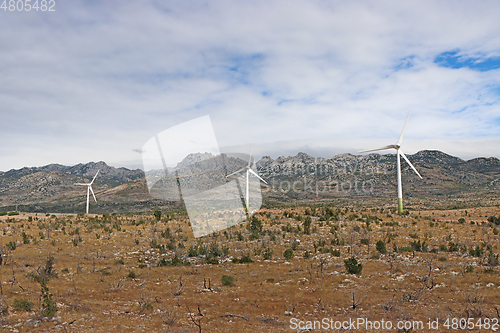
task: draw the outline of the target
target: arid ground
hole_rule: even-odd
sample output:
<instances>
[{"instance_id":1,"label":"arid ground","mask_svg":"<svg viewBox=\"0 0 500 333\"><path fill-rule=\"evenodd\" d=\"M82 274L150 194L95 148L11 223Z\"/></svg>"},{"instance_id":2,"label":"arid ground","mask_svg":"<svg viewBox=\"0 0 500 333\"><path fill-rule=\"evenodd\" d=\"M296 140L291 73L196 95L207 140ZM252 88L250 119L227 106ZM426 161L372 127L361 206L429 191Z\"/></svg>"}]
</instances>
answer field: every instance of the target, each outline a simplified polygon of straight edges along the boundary
<instances>
[{"instance_id":1,"label":"arid ground","mask_svg":"<svg viewBox=\"0 0 500 333\"><path fill-rule=\"evenodd\" d=\"M187 216L180 211L168 211L139 215L64 215L11 213L0 217L2 260L0 267L2 318L2 332L305 332L309 325L319 332L319 324L333 332L345 332L349 320L363 323L356 331L430 332L463 331L487 332L500 329L498 308L500 304L499 247L500 210L498 206L450 210L410 210L400 217L389 209L340 206L304 206L261 209L252 219L230 229L198 239L193 237ZM429 323L438 325L438 329L428 327Z\"/></svg>"}]
</instances>

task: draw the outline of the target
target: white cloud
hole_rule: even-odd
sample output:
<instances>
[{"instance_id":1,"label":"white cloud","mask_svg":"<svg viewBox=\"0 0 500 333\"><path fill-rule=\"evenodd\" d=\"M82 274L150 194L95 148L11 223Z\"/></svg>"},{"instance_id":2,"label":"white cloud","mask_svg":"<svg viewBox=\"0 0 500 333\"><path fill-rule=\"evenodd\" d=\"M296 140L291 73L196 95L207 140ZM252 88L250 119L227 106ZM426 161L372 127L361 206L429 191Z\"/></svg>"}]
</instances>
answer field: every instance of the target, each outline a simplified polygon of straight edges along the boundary
<instances>
[{"instance_id":1,"label":"white cloud","mask_svg":"<svg viewBox=\"0 0 500 333\"><path fill-rule=\"evenodd\" d=\"M132 149L142 146L153 135L179 123L210 114L220 146L246 146L252 143L261 144L262 154L306 148L312 153L364 148L375 138L382 140L396 139L409 109L413 111L405 142L438 142L441 150L467 158L472 154L500 156L492 144L476 144L478 140L498 142L499 121L500 70L478 71L437 67L432 61L442 52L459 49L463 54L500 55L500 3L486 0L480 4L463 1L382 1L378 2L278 1L231 2L217 1L189 3L144 1L138 2L96 3L80 2L58 3L55 13L2 13L0 24L0 115L3 121L0 170L55 162L67 164L104 159L107 163L134 165L139 157ZM338 148L327 150L330 141ZM475 150L467 148L472 139ZM432 148L419 144L418 149Z\"/></svg>"}]
</instances>

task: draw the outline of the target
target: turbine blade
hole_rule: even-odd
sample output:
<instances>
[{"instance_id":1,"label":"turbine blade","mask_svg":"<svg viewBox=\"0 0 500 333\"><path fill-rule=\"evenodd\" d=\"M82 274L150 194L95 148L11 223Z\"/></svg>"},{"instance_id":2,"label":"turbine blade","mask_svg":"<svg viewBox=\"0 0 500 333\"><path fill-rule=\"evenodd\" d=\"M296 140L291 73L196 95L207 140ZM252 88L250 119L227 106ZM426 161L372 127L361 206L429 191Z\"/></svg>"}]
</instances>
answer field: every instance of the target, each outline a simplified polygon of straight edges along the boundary
<instances>
[{"instance_id":1,"label":"turbine blade","mask_svg":"<svg viewBox=\"0 0 500 333\"><path fill-rule=\"evenodd\" d=\"M421 179L423 179L421 175L420 175L416 169L412 164L404 153L400 150L399 151L399 152L410 166L419 177Z\"/></svg>"},{"instance_id":2,"label":"turbine blade","mask_svg":"<svg viewBox=\"0 0 500 333\"><path fill-rule=\"evenodd\" d=\"M251 164L251 160L252 152L253 144L252 143L250 150L249 159L248 166L249 168Z\"/></svg>"},{"instance_id":3,"label":"turbine blade","mask_svg":"<svg viewBox=\"0 0 500 333\"><path fill-rule=\"evenodd\" d=\"M246 166L245 168L243 168L230 174L226 176L228 178L232 176L242 172L242 171L246 170Z\"/></svg>"},{"instance_id":4,"label":"turbine blade","mask_svg":"<svg viewBox=\"0 0 500 333\"><path fill-rule=\"evenodd\" d=\"M90 184L80 183L74 183L74 185L83 185L87 186Z\"/></svg>"},{"instance_id":5,"label":"turbine blade","mask_svg":"<svg viewBox=\"0 0 500 333\"><path fill-rule=\"evenodd\" d=\"M261 180L263 182L266 184L269 184L263 179L255 172L250 168L248 169L250 173L251 173Z\"/></svg>"},{"instance_id":6,"label":"turbine blade","mask_svg":"<svg viewBox=\"0 0 500 333\"><path fill-rule=\"evenodd\" d=\"M397 145L401 145L401 144L403 140L404 131L405 131L409 117L411 113L411 110L410 110L407 117L403 128L399 138L397 142Z\"/></svg>"},{"instance_id":7,"label":"turbine blade","mask_svg":"<svg viewBox=\"0 0 500 333\"><path fill-rule=\"evenodd\" d=\"M89 186L89 188L92 194L95 201L96 203L97 201L93 191L91 186Z\"/></svg>"},{"instance_id":8,"label":"turbine blade","mask_svg":"<svg viewBox=\"0 0 500 333\"><path fill-rule=\"evenodd\" d=\"M92 180L90 184L94 184L93 183L97 176L100 170L98 170L96 174Z\"/></svg>"},{"instance_id":9,"label":"turbine blade","mask_svg":"<svg viewBox=\"0 0 500 333\"><path fill-rule=\"evenodd\" d=\"M396 149L396 146L394 145L388 145L383 147L372 149L370 149L357 152L359 153L369 152L376 151L390 149Z\"/></svg>"}]
</instances>

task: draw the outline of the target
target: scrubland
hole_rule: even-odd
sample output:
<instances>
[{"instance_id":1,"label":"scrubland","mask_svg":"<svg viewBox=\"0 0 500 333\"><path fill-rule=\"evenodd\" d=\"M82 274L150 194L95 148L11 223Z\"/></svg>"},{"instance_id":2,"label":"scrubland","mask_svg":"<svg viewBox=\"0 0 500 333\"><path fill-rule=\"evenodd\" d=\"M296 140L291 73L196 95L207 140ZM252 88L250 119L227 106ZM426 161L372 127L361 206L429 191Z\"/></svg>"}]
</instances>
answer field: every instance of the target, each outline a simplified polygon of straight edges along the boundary
<instances>
[{"instance_id":1,"label":"scrubland","mask_svg":"<svg viewBox=\"0 0 500 333\"><path fill-rule=\"evenodd\" d=\"M197 239L193 237L187 216L182 211L172 210L140 215L91 215L13 214L0 216L0 246L3 260L0 266L1 332L201 332L296 332L301 330L291 326L291 321L345 320L359 318L376 321L437 320L442 323L451 318L498 319L500 302L499 249L500 208L496 206L449 210L410 210L400 217L388 208L375 207L363 209L345 206L304 206L300 207L270 207L262 209L247 221L219 233ZM349 272L345 261L353 256L359 265ZM491 331L476 327L470 331ZM401 332L419 331L401 328ZM348 331L341 328L329 331Z\"/></svg>"}]
</instances>

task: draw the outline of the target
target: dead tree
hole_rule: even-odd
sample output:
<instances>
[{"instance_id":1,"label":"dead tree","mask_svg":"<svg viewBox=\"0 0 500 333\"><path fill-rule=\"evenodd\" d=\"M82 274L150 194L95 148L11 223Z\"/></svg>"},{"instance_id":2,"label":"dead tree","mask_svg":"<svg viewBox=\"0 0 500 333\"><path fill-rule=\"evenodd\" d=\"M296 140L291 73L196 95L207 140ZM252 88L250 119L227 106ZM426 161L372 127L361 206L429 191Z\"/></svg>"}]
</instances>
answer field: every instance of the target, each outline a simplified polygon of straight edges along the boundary
<instances>
[{"instance_id":1,"label":"dead tree","mask_svg":"<svg viewBox=\"0 0 500 333\"><path fill-rule=\"evenodd\" d=\"M188 314L190 318L194 325L198 328L198 332L201 333L202 333L202 327L201 322L204 316L201 311L198 305L198 314L193 314L186 302L186 307L188 311Z\"/></svg>"},{"instance_id":2,"label":"dead tree","mask_svg":"<svg viewBox=\"0 0 500 333\"><path fill-rule=\"evenodd\" d=\"M174 296L180 296L183 292L184 290L183 289L184 285L182 281L182 276L181 274L179 282L179 286L176 291L171 291Z\"/></svg>"},{"instance_id":3,"label":"dead tree","mask_svg":"<svg viewBox=\"0 0 500 333\"><path fill-rule=\"evenodd\" d=\"M320 270L322 277L324 277L323 273L325 262L326 264L326 258L321 258L320 261Z\"/></svg>"},{"instance_id":4,"label":"dead tree","mask_svg":"<svg viewBox=\"0 0 500 333\"><path fill-rule=\"evenodd\" d=\"M433 267L432 262L432 258L427 261L427 262L429 269L428 274L422 278L422 281L426 287L430 290L435 286L434 280L432 277Z\"/></svg>"},{"instance_id":5,"label":"dead tree","mask_svg":"<svg viewBox=\"0 0 500 333\"><path fill-rule=\"evenodd\" d=\"M363 299L363 297L356 298L356 296L354 292L352 292L352 303L351 305L353 310L355 310L361 303Z\"/></svg>"}]
</instances>

